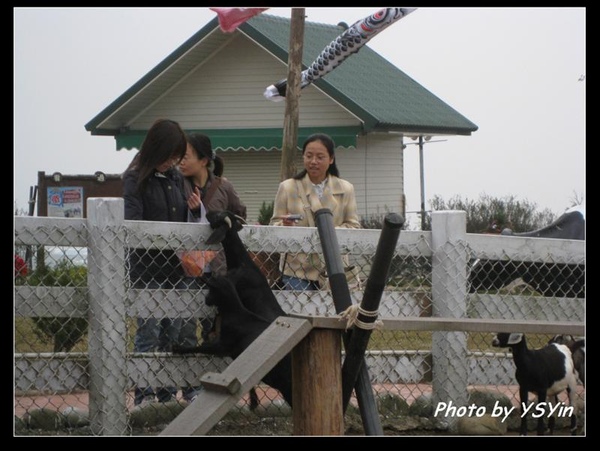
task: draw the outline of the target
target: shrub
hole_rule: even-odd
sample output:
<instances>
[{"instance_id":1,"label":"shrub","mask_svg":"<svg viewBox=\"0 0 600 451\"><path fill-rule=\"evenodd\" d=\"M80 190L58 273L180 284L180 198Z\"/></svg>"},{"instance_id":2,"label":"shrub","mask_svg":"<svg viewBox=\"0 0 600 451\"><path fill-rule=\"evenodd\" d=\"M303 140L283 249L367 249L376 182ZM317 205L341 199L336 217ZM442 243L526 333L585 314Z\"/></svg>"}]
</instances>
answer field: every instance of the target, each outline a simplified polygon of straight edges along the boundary
<instances>
[{"instance_id":1,"label":"shrub","mask_svg":"<svg viewBox=\"0 0 600 451\"><path fill-rule=\"evenodd\" d=\"M527 200L519 200L514 196L506 196L502 198L496 198L482 193L477 201L470 200L456 196L446 201L437 195L429 201L433 211L448 210L462 210L466 212L467 220L467 233L483 233L490 232L490 226L495 223L497 234L504 228L510 228L516 233L531 231L546 226L557 218L548 208L541 211L537 211L537 205ZM427 214L426 223L426 230L431 230L431 217Z\"/></svg>"},{"instance_id":2,"label":"shrub","mask_svg":"<svg viewBox=\"0 0 600 451\"><path fill-rule=\"evenodd\" d=\"M261 225L269 225L271 217L273 216L274 201L268 203L264 200L259 210L258 219L258 223Z\"/></svg>"},{"instance_id":3,"label":"shrub","mask_svg":"<svg viewBox=\"0 0 600 451\"><path fill-rule=\"evenodd\" d=\"M35 326L34 332L38 339L44 344L53 343L53 352L68 352L86 335L88 328L88 318L32 317ZM42 266L30 275L27 279L27 285L57 286L70 287L87 285L87 267L75 265L69 260L64 258L53 267Z\"/></svg>"}]
</instances>

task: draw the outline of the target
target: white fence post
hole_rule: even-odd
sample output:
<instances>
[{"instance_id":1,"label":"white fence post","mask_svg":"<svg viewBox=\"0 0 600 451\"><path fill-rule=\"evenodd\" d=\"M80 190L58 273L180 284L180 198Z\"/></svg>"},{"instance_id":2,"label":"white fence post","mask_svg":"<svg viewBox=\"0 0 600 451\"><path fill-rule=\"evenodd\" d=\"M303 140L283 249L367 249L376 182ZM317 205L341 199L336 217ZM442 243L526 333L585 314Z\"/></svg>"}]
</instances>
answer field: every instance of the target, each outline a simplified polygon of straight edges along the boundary
<instances>
[{"instance_id":1,"label":"white fence post","mask_svg":"<svg viewBox=\"0 0 600 451\"><path fill-rule=\"evenodd\" d=\"M95 435L125 435L127 430L126 390L127 386L126 335L126 318L124 222L124 206L122 198L89 198L87 202L88 248L89 331L89 356L90 392L89 407L91 429Z\"/></svg>"},{"instance_id":2,"label":"white fence post","mask_svg":"<svg viewBox=\"0 0 600 451\"><path fill-rule=\"evenodd\" d=\"M467 271L468 257L466 241L466 211L441 211L432 213L432 312L434 317L465 318L467 303ZM466 406L468 401L467 383L468 379L467 336L466 332L432 332L432 385L434 414L440 402L455 407ZM437 416L438 420L447 422L452 431L459 417L455 415L456 410L440 410Z\"/></svg>"}]
</instances>

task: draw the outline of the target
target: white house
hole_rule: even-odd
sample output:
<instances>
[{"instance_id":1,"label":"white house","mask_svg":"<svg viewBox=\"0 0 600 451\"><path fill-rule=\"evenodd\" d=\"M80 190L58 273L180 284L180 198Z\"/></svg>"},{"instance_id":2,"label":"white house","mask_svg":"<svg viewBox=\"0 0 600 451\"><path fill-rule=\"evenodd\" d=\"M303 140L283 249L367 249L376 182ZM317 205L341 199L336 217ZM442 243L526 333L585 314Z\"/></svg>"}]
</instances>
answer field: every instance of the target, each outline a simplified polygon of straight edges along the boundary
<instances>
[{"instance_id":1,"label":"white house","mask_svg":"<svg viewBox=\"0 0 600 451\"><path fill-rule=\"evenodd\" d=\"M255 223L262 201L273 201L279 181L285 102L271 102L262 95L266 87L287 76L290 19L261 13L240 26L232 33L222 33L216 17L183 44L85 125L91 135L113 135L117 150L137 148L141 143L147 130L156 118L165 117L178 121L186 131L200 131L210 136L214 147L225 159L225 176L230 179L248 208L248 221ZM468 135L477 130L477 126L365 45L333 71L301 91L299 102L298 146L310 134L318 131L330 134L335 139L337 161L341 176L354 184L360 215L367 215L391 211L404 213L403 140L406 136ZM344 31L345 24L334 25L306 22L303 49L303 69L309 66L327 45ZM297 167L302 168L299 152Z\"/></svg>"}]
</instances>

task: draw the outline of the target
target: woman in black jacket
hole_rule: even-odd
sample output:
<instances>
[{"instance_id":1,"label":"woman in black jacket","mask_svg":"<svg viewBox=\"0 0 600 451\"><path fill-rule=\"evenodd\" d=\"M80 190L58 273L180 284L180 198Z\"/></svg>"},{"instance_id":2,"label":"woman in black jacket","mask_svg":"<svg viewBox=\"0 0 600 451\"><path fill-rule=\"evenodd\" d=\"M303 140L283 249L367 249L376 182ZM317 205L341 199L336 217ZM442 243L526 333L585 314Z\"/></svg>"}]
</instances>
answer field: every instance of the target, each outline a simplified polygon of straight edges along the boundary
<instances>
[{"instance_id":1,"label":"woman in black jacket","mask_svg":"<svg viewBox=\"0 0 600 451\"><path fill-rule=\"evenodd\" d=\"M185 155L187 143L186 135L178 123L167 119L159 119L151 126L139 151L123 175L125 220L188 222L188 207L184 191L183 178L176 166ZM131 249L129 257L129 272L132 288L163 289L186 288L186 280L176 250L142 249ZM183 327L188 320L181 318L137 318L137 329L134 341L134 352L170 351L172 344L176 343L183 346L197 346L195 330ZM174 387L165 387L157 388L156 393L152 387L136 387L134 405L154 400L155 395L161 403L172 400L178 390ZM189 331L182 334L182 329ZM190 398L194 395L187 393Z\"/></svg>"}]
</instances>

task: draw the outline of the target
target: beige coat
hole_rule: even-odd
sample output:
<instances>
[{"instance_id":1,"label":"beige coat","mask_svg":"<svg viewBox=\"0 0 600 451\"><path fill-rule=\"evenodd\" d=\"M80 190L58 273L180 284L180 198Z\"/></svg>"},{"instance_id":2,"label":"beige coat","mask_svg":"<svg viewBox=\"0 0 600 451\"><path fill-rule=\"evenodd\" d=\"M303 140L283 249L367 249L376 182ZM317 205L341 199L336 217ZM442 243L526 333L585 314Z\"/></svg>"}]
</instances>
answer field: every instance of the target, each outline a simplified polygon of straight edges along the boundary
<instances>
[{"instance_id":1,"label":"beige coat","mask_svg":"<svg viewBox=\"0 0 600 451\"><path fill-rule=\"evenodd\" d=\"M327 208L332 212L334 226L341 228L360 228L355 195L353 185L349 182L334 176L328 175L322 198L319 198L307 174L301 181L291 178L280 183L274 203L273 217L270 222L271 225L283 225L283 220L274 218L290 214L300 214L305 217L297 222L297 226L311 227L315 226L313 213L322 208ZM314 281L320 281L323 287L325 267L321 254L288 254L283 265L282 273L286 275Z\"/></svg>"}]
</instances>

